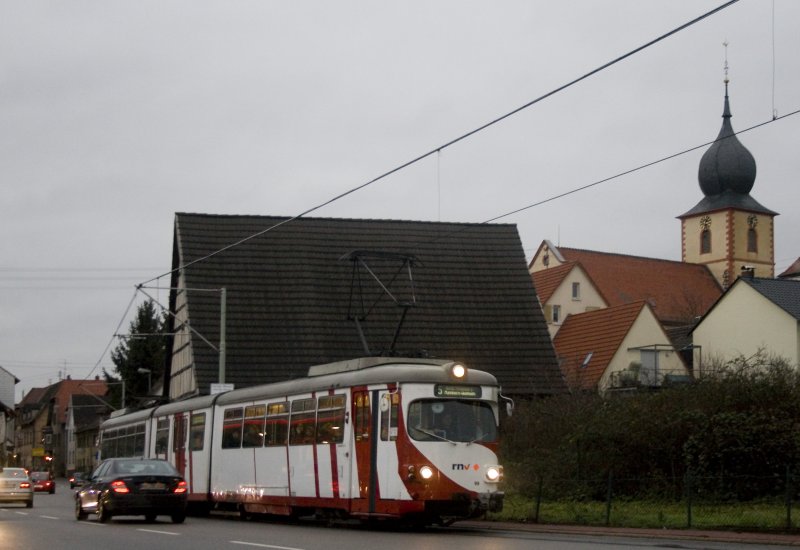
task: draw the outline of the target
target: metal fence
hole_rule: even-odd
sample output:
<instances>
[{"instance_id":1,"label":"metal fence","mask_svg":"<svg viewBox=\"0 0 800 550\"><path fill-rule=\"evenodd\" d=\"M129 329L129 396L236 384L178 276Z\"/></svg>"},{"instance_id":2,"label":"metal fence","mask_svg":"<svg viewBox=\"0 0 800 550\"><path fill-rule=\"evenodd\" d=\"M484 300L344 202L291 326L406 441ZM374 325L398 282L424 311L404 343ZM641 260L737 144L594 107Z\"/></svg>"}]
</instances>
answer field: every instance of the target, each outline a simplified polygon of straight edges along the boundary
<instances>
[{"instance_id":1,"label":"metal fence","mask_svg":"<svg viewBox=\"0 0 800 550\"><path fill-rule=\"evenodd\" d=\"M532 488L525 492L513 492L507 495L502 518L542 523L651 528L732 529L774 531L795 531L800 529L800 511L794 509L800 505L800 475L792 473L787 467L784 474L773 476L729 476L695 477L690 474L673 478L616 478L612 472L605 476L589 479L538 479Z\"/></svg>"}]
</instances>

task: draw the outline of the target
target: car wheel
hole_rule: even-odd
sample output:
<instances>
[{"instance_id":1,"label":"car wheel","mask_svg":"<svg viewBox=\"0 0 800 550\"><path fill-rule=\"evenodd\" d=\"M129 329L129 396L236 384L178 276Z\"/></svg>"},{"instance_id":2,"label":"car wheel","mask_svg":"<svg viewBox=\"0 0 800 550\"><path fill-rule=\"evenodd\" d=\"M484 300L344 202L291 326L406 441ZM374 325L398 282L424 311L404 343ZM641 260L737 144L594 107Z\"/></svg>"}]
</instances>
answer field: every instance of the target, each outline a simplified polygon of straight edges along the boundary
<instances>
[{"instance_id":1,"label":"car wheel","mask_svg":"<svg viewBox=\"0 0 800 550\"><path fill-rule=\"evenodd\" d=\"M31 500L26 502L26 508L32 508L33 506L33 501Z\"/></svg>"},{"instance_id":2,"label":"car wheel","mask_svg":"<svg viewBox=\"0 0 800 550\"><path fill-rule=\"evenodd\" d=\"M50 494L54 494L55 492L55 487L54 487L52 488L51 488L49 492Z\"/></svg>"},{"instance_id":3,"label":"car wheel","mask_svg":"<svg viewBox=\"0 0 800 550\"><path fill-rule=\"evenodd\" d=\"M180 524L184 522L186 518L186 514L184 513L176 513L171 516L172 522L176 524Z\"/></svg>"},{"instance_id":4,"label":"car wheel","mask_svg":"<svg viewBox=\"0 0 800 550\"><path fill-rule=\"evenodd\" d=\"M87 516L87 514L83 509L81 503L79 499L76 499L76 507L75 512L76 518L78 521L85 520Z\"/></svg>"},{"instance_id":5,"label":"car wheel","mask_svg":"<svg viewBox=\"0 0 800 550\"><path fill-rule=\"evenodd\" d=\"M106 523L110 518L111 520L111 515L104 505L102 497L98 501L97 509L98 521L101 523Z\"/></svg>"},{"instance_id":6,"label":"car wheel","mask_svg":"<svg viewBox=\"0 0 800 550\"><path fill-rule=\"evenodd\" d=\"M155 521L157 516L156 514L148 513L149 514L145 514L145 521L149 523L151 523Z\"/></svg>"}]
</instances>

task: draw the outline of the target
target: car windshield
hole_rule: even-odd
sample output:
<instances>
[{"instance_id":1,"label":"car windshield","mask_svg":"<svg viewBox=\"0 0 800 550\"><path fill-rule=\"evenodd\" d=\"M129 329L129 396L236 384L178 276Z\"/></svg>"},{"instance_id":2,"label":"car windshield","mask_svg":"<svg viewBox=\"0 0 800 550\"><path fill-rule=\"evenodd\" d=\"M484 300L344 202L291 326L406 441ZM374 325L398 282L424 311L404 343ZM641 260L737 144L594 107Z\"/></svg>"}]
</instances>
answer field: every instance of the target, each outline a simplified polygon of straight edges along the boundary
<instances>
[{"instance_id":1,"label":"car windshield","mask_svg":"<svg viewBox=\"0 0 800 550\"><path fill-rule=\"evenodd\" d=\"M111 470L112 473L121 474L132 474L130 475L142 474L177 475L176 470L167 462L158 460L119 460L114 463Z\"/></svg>"},{"instance_id":2,"label":"car windshield","mask_svg":"<svg viewBox=\"0 0 800 550\"><path fill-rule=\"evenodd\" d=\"M26 478L27 475L24 469L18 468L6 468L4 469L0 469L0 478Z\"/></svg>"},{"instance_id":3,"label":"car windshield","mask_svg":"<svg viewBox=\"0 0 800 550\"><path fill-rule=\"evenodd\" d=\"M418 441L481 442L492 442L497 440L497 430L494 415L490 404L486 402L470 400L436 399L425 399L412 402L409 406L407 423L409 435Z\"/></svg>"}]
</instances>

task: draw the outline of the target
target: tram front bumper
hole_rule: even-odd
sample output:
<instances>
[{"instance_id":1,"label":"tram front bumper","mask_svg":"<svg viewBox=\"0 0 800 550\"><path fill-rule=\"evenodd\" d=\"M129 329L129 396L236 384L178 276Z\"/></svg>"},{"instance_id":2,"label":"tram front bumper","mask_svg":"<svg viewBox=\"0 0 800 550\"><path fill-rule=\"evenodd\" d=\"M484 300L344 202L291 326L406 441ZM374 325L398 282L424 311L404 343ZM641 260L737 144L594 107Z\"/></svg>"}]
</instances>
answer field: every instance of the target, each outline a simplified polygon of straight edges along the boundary
<instances>
[{"instance_id":1,"label":"tram front bumper","mask_svg":"<svg viewBox=\"0 0 800 550\"><path fill-rule=\"evenodd\" d=\"M482 511L495 512L501 512L503 508L504 492L496 492L494 493L485 493L480 495L480 507Z\"/></svg>"}]
</instances>

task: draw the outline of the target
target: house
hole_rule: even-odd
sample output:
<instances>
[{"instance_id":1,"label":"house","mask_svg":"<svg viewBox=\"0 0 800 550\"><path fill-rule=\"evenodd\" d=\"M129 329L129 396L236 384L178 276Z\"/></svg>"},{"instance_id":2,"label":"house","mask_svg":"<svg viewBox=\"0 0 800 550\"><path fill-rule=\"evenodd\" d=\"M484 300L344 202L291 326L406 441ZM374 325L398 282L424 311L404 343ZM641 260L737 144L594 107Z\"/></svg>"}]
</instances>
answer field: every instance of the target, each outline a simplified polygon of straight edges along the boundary
<instances>
[{"instance_id":1,"label":"house","mask_svg":"<svg viewBox=\"0 0 800 550\"><path fill-rule=\"evenodd\" d=\"M15 385L20 382L15 376L0 366L0 466L12 463L9 459L13 457L14 446L13 444L14 422L14 397Z\"/></svg>"},{"instance_id":2,"label":"house","mask_svg":"<svg viewBox=\"0 0 800 550\"><path fill-rule=\"evenodd\" d=\"M541 304L551 337L555 336L567 316L608 307L608 304L587 272L579 262L565 262L551 268L535 271L532 275L537 294Z\"/></svg>"},{"instance_id":3,"label":"house","mask_svg":"<svg viewBox=\"0 0 800 550\"><path fill-rule=\"evenodd\" d=\"M788 268L778 275L779 278L784 279L791 279L800 280L800 257L788 267Z\"/></svg>"},{"instance_id":4,"label":"house","mask_svg":"<svg viewBox=\"0 0 800 550\"><path fill-rule=\"evenodd\" d=\"M568 316L553 340L567 384L574 390L588 390L604 392L639 387L659 387L672 380L686 380L689 374L680 355L676 352L651 307L646 301L638 301Z\"/></svg>"},{"instance_id":5,"label":"house","mask_svg":"<svg viewBox=\"0 0 800 550\"><path fill-rule=\"evenodd\" d=\"M67 458L66 433L66 425L68 418L68 406L72 395L79 394L103 397L108 389L106 383L98 378L91 380L74 380L69 377L45 388L32 388L16 407L17 419L15 443L17 455L21 465L30 469L45 469L53 471L57 475L65 475Z\"/></svg>"},{"instance_id":6,"label":"house","mask_svg":"<svg viewBox=\"0 0 800 550\"><path fill-rule=\"evenodd\" d=\"M546 395L566 390L526 263L516 226L507 224L470 224L404 221L192 214L178 213L175 219L169 333L174 333L164 391L173 399L212 392L212 384L226 383L238 388L305 376L309 366L357 357L384 354L449 358L495 374L508 395Z\"/></svg>"},{"instance_id":7,"label":"house","mask_svg":"<svg viewBox=\"0 0 800 550\"><path fill-rule=\"evenodd\" d=\"M554 246L550 241L544 240L528 265L538 290L552 275L548 273L553 270L562 278L558 284L563 293L554 293L543 300L543 306L566 308L578 301L588 310L605 305L611 307L642 300L647 301L659 321L666 326L681 326L690 325L708 309L722 294L722 288L705 265L613 253ZM581 269L564 267L577 264Z\"/></svg>"},{"instance_id":8,"label":"house","mask_svg":"<svg viewBox=\"0 0 800 550\"><path fill-rule=\"evenodd\" d=\"M800 367L800 280L762 278L743 276L737 279L725 293L703 317L692 332L696 356L694 361L699 364L698 375L702 375L705 369L710 368L711 359L726 361L739 356L750 357L762 350L769 355L784 357L791 365Z\"/></svg>"},{"instance_id":9,"label":"house","mask_svg":"<svg viewBox=\"0 0 800 550\"><path fill-rule=\"evenodd\" d=\"M72 394L70 400L67 411L67 420L65 428L66 440L66 472L71 473L76 471L89 472L96 468L99 455L98 437L100 425L113 410L105 401L99 400L94 395Z\"/></svg>"}]
</instances>

